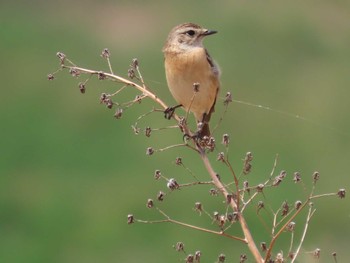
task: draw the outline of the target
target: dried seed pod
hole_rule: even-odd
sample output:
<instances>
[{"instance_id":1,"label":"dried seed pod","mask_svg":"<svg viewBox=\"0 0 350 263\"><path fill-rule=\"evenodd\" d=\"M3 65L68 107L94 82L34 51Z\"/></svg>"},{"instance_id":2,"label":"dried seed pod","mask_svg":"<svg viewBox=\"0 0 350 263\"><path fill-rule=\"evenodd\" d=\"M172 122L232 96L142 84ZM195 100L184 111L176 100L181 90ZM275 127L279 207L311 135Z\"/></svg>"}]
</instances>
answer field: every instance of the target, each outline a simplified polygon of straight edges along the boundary
<instances>
[{"instance_id":1,"label":"dried seed pod","mask_svg":"<svg viewBox=\"0 0 350 263\"><path fill-rule=\"evenodd\" d=\"M57 52L56 55L59 59L61 64L64 64L64 59L65 61L66 55L65 54L61 52Z\"/></svg>"},{"instance_id":2,"label":"dried seed pod","mask_svg":"<svg viewBox=\"0 0 350 263\"><path fill-rule=\"evenodd\" d=\"M289 210L289 206L287 202L288 201L284 201L282 205L282 209L281 214L282 216L286 216L288 214Z\"/></svg>"},{"instance_id":3,"label":"dried seed pod","mask_svg":"<svg viewBox=\"0 0 350 263\"><path fill-rule=\"evenodd\" d=\"M219 214L216 210L213 214L213 217L215 221L219 221Z\"/></svg>"},{"instance_id":4,"label":"dried seed pod","mask_svg":"<svg viewBox=\"0 0 350 263\"><path fill-rule=\"evenodd\" d=\"M266 252L267 250L267 246L266 242L262 242L260 243L260 247L262 251L262 252Z\"/></svg>"},{"instance_id":5,"label":"dried seed pod","mask_svg":"<svg viewBox=\"0 0 350 263\"><path fill-rule=\"evenodd\" d=\"M129 214L127 218L127 223L130 224L134 223L134 216L131 214Z\"/></svg>"},{"instance_id":6,"label":"dried seed pod","mask_svg":"<svg viewBox=\"0 0 350 263\"><path fill-rule=\"evenodd\" d=\"M131 80L132 79L135 77L135 70L132 68L128 69L128 70L127 74L128 72L128 76Z\"/></svg>"},{"instance_id":7,"label":"dried seed pod","mask_svg":"<svg viewBox=\"0 0 350 263\"><path fill-rule=\"evenodd\" d=\"M182 158L180 157L176 157L175 164L178 165L183 165L182 160Z\"/></svg>"},{"instance_id":8,"label":"dried seed pod","mask_svg":"<svg viewBox=\"0 0 350 263\"><path fill-rule=\"evenodd\" d=\"M154 151L155 150L151 147L148 147L146 150L146 155L153 155Z\"/></svg>"},{"instance_id":9,"label":"dried seed pod","mask_svg":"<svg viewBox=\"0 0 350 263\"><path fill-rule=\"evenodd\" d=\"M157 181L158 180L161 178L161 171L159 170L155 170L154 177Z\"/></svg>"},{"instance_id":10,"label":"dried seed pod","mask_svg":"<svg viewBox=\"0 0 350 263\"><path fill-rule=\"evenodd\" d=\"M99 73L98 71L98 78L99 80L103 80L106 79L107 76L106 76L104 72L100 71Z\"/></svg>"},{"instance_id":11,"label":"dried seed pod","mask_svg":"<svg viewBox=\"0 0 350 263\"><path fill-rule=\"evenodd\" d=\"M257 205L257 212L258 212L262 209L264 208L264 202L263 201L259 201Z\"/></svg>"},{"instance_id":12,"label":"dried seed pod","mask_svg":"<svg viewBox=\"0 0 350 263\"><path fill-rule=\"evenodd\" d=\"M54 75L52 74L48 74L47 76L48 80L54 80Z\"/></svg>"},{"instance_id":13,"label":"dried seed pod","mask_svg":"<svg viewBox=\"0 0 350 263\"><path fill-rule=\"evenodd\" d=\"M321 249L317 248L313 251L313 254L314 258L319 259L320 257Z\"/></svg>"},{"instance_id":14,"label":"dried seed pod","mask_svg":"<svg viewBox=\"0 0 350 263\"><path fill-rule=\"evenodd\" d=\"M154 204L152 199L148 199L147 202L146 206L149 208L153 208Z\"/></svg>"},{"instance_id":15,"label":"dried seed pod","mask_svg":"<svg viewBox=\"0 0 350 263\"><path fill-rule=\"evenodd\" d=\"M224 254L220 254L218 257L218 262L221 263L225 262L226 256Z\"/></svg>"},{"instance_id":16,"label":"dried seed pod","mask_svg":"<svg viewBox=\"0 0 350 263\"><path fill-rule=\"evenodd\" d=\"M108 49L106 48L105 47L101 53L101 57L105 58L109 58L110 57L110 53Z\"/></svg>"},{"instance_id":17,"label":"dried seed pod","mask_svg":"<svg viewBox=\"0 0 350 263\"><path fill-rule=\"evenodd\" d=\"M227 147L229 145L230 139L229 135L227 134L223 134L222 139L222 144Z\"/></svg>"},{"instance_id":18,"label":"dried seed pod","mask_svg":"<svg viewBox=\"0 0 350 263\"><path fill-rule=\"evenodd\" d=\"M134 60L133 58L130 66L134 68L137 68L139 65L138 59L136 58L134 58Z\"/></svg>"},{"instance_id":19,"label":"dried seed pod","mask_svg":"<svg viewBox=\"0 0 350 263\"><path fill-rule=\"evenodd\" d=\"M122 117L123 113L123 109L121 108L117 108L115 112L114 116L116 119L120 119Z\"/></svg>"},{"instance_id":20,"label":"dried seed pod","mask_svg":"<svg viewBox=\"0 0 350 263\"><path fill-rule=\"evenodd\" d=\"M295 209L298 210L299 210L300 206L301 208L302 202L299 200L297 200L294 205Z\"/></svg>"},{"instance_id":21,"label":"dried seed pod","mask_svg":"<svg viewBox=\"0 0 350 263\"><path fill-rule=\"evenodd\" d=\"M194 261L194 256L191 254L190 254L186 257L186 261L184 262L189 263L193 263Z\"/></svg>"},{"instance_id":22,"label":"dried seed pod","mask_svg":"<svg viewBox=\"0 0 350 263\"><path fill-rule=\"evenodd\" d=\"M157 200L159 201L163 201L165 196L165 193L161 191L160 190L157 196Z\"/></svg>"},{"instance_id":23,"label":"dried seed pod","mask_svg":"<svg viewBox=\"0 0 350 263\"><path fill-rule=\"evenodd\" d=\"M223 152L219 152L221 153L218 153L217 157L217 161L220 161L225 162L225 156Z\"/></svg>"},{"instance_id":24,"label":"dried seed pod","mask_svg":"<svg viewBox=\"0 0 350 263\"><path fill-rule=\"evenodd\" d=\"M312 176L313 178L313 182L315 183L319 180L320 176L319 172L315 171Z\"/></svg>"},{"instance_id":25,"label":"dried seed pod","mask_svg":"<svg viewBox=\"0 0 350 263\"><path fill-rule=\"evenodd\" d=\"M209 191L210 195L213 196L217 196L218 194L218 190L214 188L211 188Z\"/></svg>"},{"instance_id":26,"label":"dried seed pod","mask_svg":"<svg viewBox=\"0 0 350 263\"><path fill-rule=\"evenodd\" d=\"M82 94L84 94L86 90L85 84L81 82L78 84L79 89Z\"/></svg>"},{"instance_id":27,"label":"dried seed pod","mask_svg":"<svg viewBox=\"0 0 350 263\"><path fill-rule=\"evenodd\" d=\"M73 67L69 69L69 73L74 77L76 77L80 76L80 71Z\"/></svg>"},{"instance_id":28,"label":"dried seed pod","mask_svg":"<svg viewBox=\"0 0 350 263\"><path fill-rule=\"evenodd\" d=\"M195 205L195 209L194 207L195 211L196 211L201 213L202 211L202 204L200 202L196 202Z\"/></svg>"},{"instance_id":29,"label":"dried seed pod","mask_svg":"<svg viewBox=\"0 0 350 263\"><path fill-rule=\"evenodd\" d=\"M265 184L259 184L256 188L256 189L258 192L262 192L265 186L263 185Z\"/></svg>"},{"instance_id":30,"label":"dried seed pod","mask_svg":"<svg viewBox=\"0 0 350 263\"><path fill-rule=\"evenodd\" d=\"M293 181L296 183L300 182L301 180L301 174L299 172L295 172L293 177Z\"/></svg>"},{"instance_id":31,"label":"dried seed pod","mask_svg":"<svg viewBox=\"0 0 350 263\"><path fill-rule=\"evenodd\" d=\"M243 184L243 190L247 192L249 195L250 191L249 186L249 182L248 181L244 181Z\"/></svg>"},{"instance_id":32,"label":"dried seed pod","mask_svg":"<svg viewBox=\"0 0 350 263\"><path fill-rule=\"evenodd\" d=\"M184 251L184 243L182 242L177 242L175 246L174 247L176 250L177 251L179 252Z\"/></svg>"},{"instance_id":33,"label":"dried seed pod","mask_svg":"<svg viewBox=\"0 0 350 263\"><path fill-rule=\"evenodd\" d=\"M179 184L177 182L174 178L170 178L172 179L169 179L167 183L167 187L171 190L175 190L180 188Z\"/></svg>"},{"instance_id":34,"label":"dried seed pod","mask_svg":"<svg viewBox=\"0 0 350 263\"><path fill-rule=\"evenodd\" d=\"M296 223L295 222L291 222L287 225L286 229L287 231L292 232L294 231Z\"/></svg>"},{"instance_id":35,"label":"dried seed pod","mask_svg":"<svg viewBox=\"0 0 350 263\"><path fill-rule=\"evenodd\" d=\"M196 251L195 254L195 260L198 262L200 262L201 255L201 251Z\"/></svg>"},{"instance_id":36,"label":"dried seed pod","mask_svg":"<svg viewBox=\"0 0 350 263\"><path fill-rule=\"evenodd\" d=\"M224 103L224 105L227 105L232 102L232 96L231 92L227 92L225 96Z\"/></svg>"},{"instance_id":37,"label":"dried seed pod","mask_svg":"<svg viewBox=\"0 0 350 263\"><path fill-rule=\"evenodd\" d=\"M283 257L283 253L281 252L279 253L277 253L276 257L274 262L277 263L284 263L285 262Z\"/></svg>"},{"instance_id":38,"label":"dried seed pod","mask_svg":"<svg viewBox=\"0 0 350 263\"><path fill-rule=\"evenodd\" d=\"M345 198L346 191L344 190L346 189L339 189L337 193L338 197L342 198L341 199Z\"/></svg>"},{"instance_id":39,"label":"dried seed pod","mask_svg":"<svg viewBox=\"0 0 350 263\"><path fill-rule=\"evenodd\" d=\"M151 135L152 130L151 127L147 126L149 127L146 127L145 132L146 137L150 137Z\"/></svg>"},{"instance_id":40,"label":"dried seed pod","mask_svg":"<svg viewBox=\"0 0 350 263\"><path fill-rule=\"evenodd\" d=\"M247 259L247 255L245 254L241 254L240 257L240 263L244 263Z\"/></svg>"}]
</instances>

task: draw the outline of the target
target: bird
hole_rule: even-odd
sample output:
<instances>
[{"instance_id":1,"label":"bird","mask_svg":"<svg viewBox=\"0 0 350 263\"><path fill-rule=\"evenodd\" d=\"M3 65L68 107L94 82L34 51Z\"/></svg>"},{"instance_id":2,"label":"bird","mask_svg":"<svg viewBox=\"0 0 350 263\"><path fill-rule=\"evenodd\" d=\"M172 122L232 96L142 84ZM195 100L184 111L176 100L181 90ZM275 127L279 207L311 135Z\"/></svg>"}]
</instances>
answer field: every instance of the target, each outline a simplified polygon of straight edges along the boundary
<instances>
[{"instance_id":1,"label":"bird","mask_svg":"<svg viewBox=\"0 0 350 263\"><path fill-rule=\"evenodd\" d=\"M204 28L194 23L184 23L174 27L170 32L163 47L165 73L168 86L171 93L178 105L165 109L165 117L170 119L176 108L183 107L188 112L192 112L197 122L198 130L196 134L200 138L211 135L209 126L209 122L214 109L220 86L220 71L219 67L209 54L203 43L203 39L207 36L217 33L217 31Z\"/></svg>"}]
</instances>

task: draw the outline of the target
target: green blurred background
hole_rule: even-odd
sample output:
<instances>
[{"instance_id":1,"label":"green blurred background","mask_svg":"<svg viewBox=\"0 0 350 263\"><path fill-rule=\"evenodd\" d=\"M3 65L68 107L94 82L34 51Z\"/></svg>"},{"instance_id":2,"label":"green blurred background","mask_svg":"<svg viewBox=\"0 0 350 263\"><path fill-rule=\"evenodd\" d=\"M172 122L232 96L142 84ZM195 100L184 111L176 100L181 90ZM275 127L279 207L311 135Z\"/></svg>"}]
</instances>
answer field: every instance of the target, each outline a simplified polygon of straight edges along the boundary
<instances>
[{"instance_id":1,"label":"green blurred background","mask_svg":"<svg viewBox=\"0 0 350 263\"><path fill-rule=\"evenodd\" d=\"M248 150L254 153L253 171L249 178L251 184L262 182L270 174L275 156L279 154L277 170L286 169L290 180L293 172L301 171L306 189L311 187L311 174L317 169L321 175L316 193L335 192L340 188L349 188L349 172L345 164L349 161L350 116L349 111L350 79L350 1L172 1L61 1L1 1L0 16L1 87L0 106L1 137L0 182L0 262L181 262L185 255L176 253L172 245L181 240L185 243L187 254L201 249L204 262L214 262L219 253L227 254L227 262L238 262L240 253L248 253L249 263L254 261L245 246L239 243L169 224L127 226L126 217L130 212L141 219L160 219L161 215L144 207L147 198L153 198L160 189L167 191L164 182L152 180L154 169L160 169L166 177L175 177L180 183L192 181L185 169L173 165L176 156L182 156L185 165L204 181L207 177L196 155L179 148L149 157L144 154L148 146L159 148L182 142L182 138L175 129L155 133L149 138L134 135L130 128L139 115L151 109L152 103L146 102L128 109L121 120L114 120L112 111L99 104L100 93L116 90L113 83L91 80L84 95L80 94L76 83L86 78L74 79L66 73L59 73L52 83L45 76L58 68L57 51L61 51L80 66L104 70L109 68L99 54L103 48L109 47L114 71L125 76L132 57L138 57L146 83L170 105L174 103L166 87L161 49L169 30L179 23L191 21L220 32L207 39L205 44L222 69L222 95L231 90L235 99L273 108L269 110L236 103L231 104L224 121L217 131L218 151L224 150L219 143L222 132L231 135L230 157L236 170L241 170L241 160ZM331 198L316 201L317 211L304 244L299 262L311 261L307 252L319 247L322 255L320 262L331 262L330 252L337 251L339 262L349 262L350 208L348 199ZM175 219L204 226L211 226L204 214L200 217L191 210L195 201L202 201L209 212L225 210L220 198L209 198L208 187L194 187L172 193L160 207ZM261 198L275 210L284 199L291 203L306 196L304 186L288 183L275 190L267 190ZM247 215L249 223L259 242L268 240L269 233L251 208ZM140 126L163 127L170 124L160 113L140 121ZM212 122L216 124L224 108L220 99ZM287 233L275 251L288 250ZM231 180L226 170L214 163L225 181ZM134 97L135 92L124 92L120 99L125 101ZM261 216L267 225L271 221L266 212ZM303 221L297 221L298 231L302 229Z\"/></svg>"}]
</instances>

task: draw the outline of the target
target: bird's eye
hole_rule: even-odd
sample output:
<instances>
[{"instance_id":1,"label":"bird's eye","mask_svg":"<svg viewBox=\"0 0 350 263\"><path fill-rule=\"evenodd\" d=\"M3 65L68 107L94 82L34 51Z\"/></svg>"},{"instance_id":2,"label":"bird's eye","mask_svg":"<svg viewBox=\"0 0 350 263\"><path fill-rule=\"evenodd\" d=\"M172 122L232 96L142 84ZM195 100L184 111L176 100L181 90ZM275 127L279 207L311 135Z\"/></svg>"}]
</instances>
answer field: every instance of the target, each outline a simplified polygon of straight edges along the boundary
<instances>
[{"instance_id":1,"label":"bird's eye","mask_svg":"<svg viewBox=\"0 0 350 263\"><path fill-rule=\"evenodd\" d=\"M195 35L195 31L193 30L189 30L185 33L190 36L194 36Z\"/></svg>"}]
</instances>

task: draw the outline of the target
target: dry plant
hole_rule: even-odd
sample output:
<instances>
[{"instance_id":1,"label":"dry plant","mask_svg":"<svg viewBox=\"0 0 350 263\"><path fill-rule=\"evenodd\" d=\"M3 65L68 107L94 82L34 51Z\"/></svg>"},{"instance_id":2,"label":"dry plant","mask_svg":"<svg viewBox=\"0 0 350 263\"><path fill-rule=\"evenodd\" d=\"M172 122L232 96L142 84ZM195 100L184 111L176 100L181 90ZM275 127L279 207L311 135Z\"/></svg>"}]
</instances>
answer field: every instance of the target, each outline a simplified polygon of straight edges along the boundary
<instances>
[{"instance_id":1,"label":"dry plant","mask_svg":"<svg viewBox=\"0 0 350 263\"><path fill-rule=\"evenodd\" d=\"M120 84L113 94L101 93L100 102L110 109L115 108L115 119L121 118L125 109L145 99L151 99L160 109L154 108L140 116L133 127L133 131L137 134L141 132L137 122L155 112L165 112L165 117L171 119L175 122L172 128L177 127L183 137L183 142L157 150L151 147L147 148L146 154L151 155L175 147L185 147L198 154L208 174L208 178L204 181L198 180L194 173L184 165L182 158L178 157L175 161L176 165L183 166L194 178L193 182L181 184L174 178L165 178L160 170L155 170L154 175L155 180L164 180L169 192L178 190L185 187L193 187L199 185L206 185L210 187L209 194L213 196L221 195L223 200L224 213L206 211L203 204L199 202L194 203L194 211L200 214L206 214L212 223L212 228L205 228L177 220L171 217L164 211L155 204L164 200L166 193L159 190L156 202L152 199L148 199L146 203L147 207L156 210L162 218L154 221L140 219L132 214L127 215L127 224L140 223L152 224L157 223L170 223L195 230L224 237L235 242L240 242L247 246L255 262L261 263L265 262L294 262L299 255L309 227L310 221L315 213L314 200L326 197L336 196L341 199L345 198L345 188L332 193L315 194L315 189L320 176L319 172L314 172L311 177L312 187L305 196L303 200L295 200L293 204L281 199L280 206L277 210L269 209L265 202L257 199L259 196L263 196L266 189L270 191L280 186L287 177L286 171L276 172L278 156L276 156L270 175L262 183L255 185L250 185L247 179L252 167L253 156L252 152L247 152L243 160L241 174L236 174L228 157L230 138L228 134L223 134L221 141L222 147L226 150L219 152L215 137L203 137L193 136L197 131L191 131L187 123L188 112L185 117L180 117L176 114L168 114L169 107L153 92L146 85L141 73L138 60L133 59L127 72L128 77L124 78L114 73L110 61L110 53L108 49L103 49L101 56L108 62L109 72L88 69L77 66L61 52L56 53L61 65L57 71L48 75L48 80L53 80L58 72L66 70L74 77L86 75L86 80L78 84L81 93L85 93L88 81L95 76L99 80L109 80ZM268 242L259 242L254 238L255 234L248 225L245 211L252 206L264 226L270 233ZM135 89L140 93L133 99L124 103L118 103L114 100L121 91L128 92L126 87ZM227 168L227 174L219 176L215 171L212 161L207 157L214 154L217 152L216 160ZM280 237L287 233L290 237L290 245L284 250L274 251ZM184 259L185 263L200 262L202 255L201 250L194 253L187 253ZM300 236L296 242L295 234L296 224L295 219L299 216L306 216ZM225 109L215 130L221 122L232 99L229 91L223 101ZM300 172L295 172L292 179L295 184L304 184ZM183 241L173 246L178 252L185 252ZM270 222L266 222L259 214L263 210L270 215ZM193 99L200 91L200 85L193 83ZM317 248L310 253L317 260L320 256L321 249ZM248 258L244 253L235 258L241 262L246 262ZM225 262L226 258L225 254L219 254L215 262ZM241 228L242 235L238 236L231 233L233 228ZM149 137L154 129L146 126L143 132ZM337 262L337 255L335 251L331 255L334 262ZM308 212L302 214L303 209Z\"/></svg>"}]
</instances>

